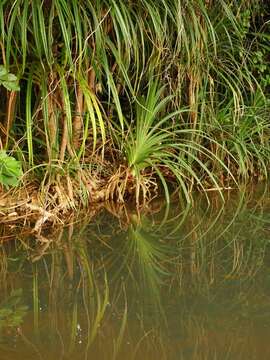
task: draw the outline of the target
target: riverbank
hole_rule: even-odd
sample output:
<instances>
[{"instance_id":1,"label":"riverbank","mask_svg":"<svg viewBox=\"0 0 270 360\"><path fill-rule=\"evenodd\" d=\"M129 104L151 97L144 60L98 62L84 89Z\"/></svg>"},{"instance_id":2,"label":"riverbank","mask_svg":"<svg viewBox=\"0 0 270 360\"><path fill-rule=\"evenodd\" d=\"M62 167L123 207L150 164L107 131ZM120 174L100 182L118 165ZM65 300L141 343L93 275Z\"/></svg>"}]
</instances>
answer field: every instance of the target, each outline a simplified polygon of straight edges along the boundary
<instances>
[{"instance_id":1,"label":"riverbank","mask_svg":"<svg viewBox=\"0 0 270 360\"><path fill-rule=\"evenodd\" d=\"M156 195L149 202L145 202L138 207L134 201L113 201L109 198L99 195L106 193L106 188L102 189L94 195L84 201L78 196L73 195L72 199L68 197L68 194L64 192L59 193L55 192L44 193L36 184L12 189L7 192L0 192L0 225L5 231L0 234L1 239L8 239L24 232L27 234L31 233L35 235L41 234L43 229L69 225L86 219L89 221L98 214L101 210L105 209L114 216L118 218L120 222L128 222L129 214L128 209L133 209L132 211L145 213L149 212L153 213L164 206L164 198Z\"/></svg>"},{"instance_id":2,"label":"riverbank","mask_svg":"<svg viewBox=\"0 0 270 360\"><path fill-rule=\"evenodd\" d=\"M152 198L138 206L134 197L120 202L96 197L94 201L89 199L88 203L81 203L79 196L76 203L69 200L63 201L65 194L61 194L62 203L59 203L59 198L52 200L52 194L47 194L41 193L36 184L22 188L13 189L8 192L4 192L0 193L0 236L2 241L12 239L17 235L30 234L38 236L47 231L63 227L83 221L84 218L86 222L96 217L101 211L106 211L119 220L124 227L128 225L133 217L140 218L141 215L154 214L164 208L171 209L169 208L178 206L183 209L191 209L196 206L199 198L202 202L202 198L209 207L213 204L222 209L230 199L241 195L243 199L248 197L255 192L258 193L257 197L261 197L263 202L267 202L267 195L268 187L267 183L258 181L236 186L230 186L221 188L211 188L205 189L203 193L199 188L193 190L191 196L191 202L187 203L185 198L177 190L170 193L170 205L162 192L156 194Z\"/></svg>"}]
</instances>

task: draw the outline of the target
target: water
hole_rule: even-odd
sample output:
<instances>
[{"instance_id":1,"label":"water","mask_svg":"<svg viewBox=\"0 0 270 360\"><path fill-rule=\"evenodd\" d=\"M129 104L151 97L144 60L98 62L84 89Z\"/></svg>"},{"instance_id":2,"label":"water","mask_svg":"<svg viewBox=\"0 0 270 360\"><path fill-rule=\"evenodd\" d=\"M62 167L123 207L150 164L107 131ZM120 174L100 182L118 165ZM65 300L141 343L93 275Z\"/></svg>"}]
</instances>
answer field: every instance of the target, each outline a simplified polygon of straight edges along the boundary
<instances>
[{"instance_id":1,"label":"water","mask_svg":"<svg viewBox=\"0 0 270 360\"><path fill-rule=\"evenodd\" d=\"M214 193L207 202L205 198L198 195L192 209L181 208L176 202L167 212L161 200L154 203L152 209L140 214L122 207L109 207L92 219L87 219L63 229L47 229L36 239L34 235L26 237L18 235L15 241L5 241L1 246L0 275L0 360L35 359L57 360L62 359L132 359L178 359L270 359L270 248L270 217L269 194L260 188L255 193L248 191L245 196L233 192L228 194L225 207Z\"/></svg>"}]
</instances>

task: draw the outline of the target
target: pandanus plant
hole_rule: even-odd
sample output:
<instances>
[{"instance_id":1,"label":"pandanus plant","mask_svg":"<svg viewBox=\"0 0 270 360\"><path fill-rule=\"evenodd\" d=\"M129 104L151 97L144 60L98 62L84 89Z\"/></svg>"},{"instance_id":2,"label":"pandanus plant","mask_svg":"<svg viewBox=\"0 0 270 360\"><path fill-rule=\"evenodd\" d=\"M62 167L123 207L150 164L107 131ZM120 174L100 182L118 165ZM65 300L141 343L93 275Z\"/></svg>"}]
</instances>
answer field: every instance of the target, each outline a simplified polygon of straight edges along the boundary
<instances>
[{"instance_id":1,"label":"pandanus plant","mask_svg":"<svg viewBox=\"0 0 270 360\"><path fill-rule=\"evenodd\" d=\"M200 143L204 141L215 143L218 148L220 145L215 140L210 138L202 131L183 126L179 126L179 118L183 118L189 116L190 109L185 108L172 112L166 113L167 106L172 100L172 95L165 96L165 87L159 85L158 81L153 80L148 84L147 95L138 99L135 115L129 124L126 125L127 131L121 146L126 159L126 169L120 175L126 179L125 185L122 189L122 199L129 190L132 185L135 189L135 195L137 204L150 198L153 193L153 188L157 188L158 182L161 183L165 192L166 199L169 203L169 185L168 178L176 182L185 195L187 201L190 202L191 199L189 191L190 186L195 179L197 185L204 189L203 180L206 176L214 187L219 189L221 184L219 184L217 179L206 165L206 161L218 162L221 167L233 177L225 163L219 160L215 154L211 152ZM120 180L115 177L111 178L114 182ZM198 139L198 143L194 143L194 137ZM229 151L226 155L230 156Z\"/></svg>"}]
</instances>

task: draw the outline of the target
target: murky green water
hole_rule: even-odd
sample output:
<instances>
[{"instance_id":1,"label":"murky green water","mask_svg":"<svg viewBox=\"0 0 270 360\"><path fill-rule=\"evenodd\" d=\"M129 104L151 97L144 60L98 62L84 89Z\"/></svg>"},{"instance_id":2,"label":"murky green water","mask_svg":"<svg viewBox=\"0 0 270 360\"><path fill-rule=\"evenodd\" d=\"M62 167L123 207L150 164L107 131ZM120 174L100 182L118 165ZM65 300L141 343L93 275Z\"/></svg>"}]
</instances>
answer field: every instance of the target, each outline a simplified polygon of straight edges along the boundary
<instances>
[{"instance_id":1,"label":"murky green water","mask_svg":"<svg viewBox=\"0 0 270 360\"><path fill-rule=\"evenodd\" d=\"M194 208L185 210L175 203L166 214L161 202L156 202L153 209L147 213L137 214L122 207L106 209L93 219L86 219L79 224L56 230L47 229L39 239L38 246L34 235L27 239L20 236L15 241L3 243L1 248L0 273L0 360L31 359L96 359L147 359L270 359L270 205L268 193L259 188L255 195L248 191L244 197L236 193L229 194L225 208L215 195L211 196L208 204L204 197L198 196Z\"/></svg>"}]
</instances>

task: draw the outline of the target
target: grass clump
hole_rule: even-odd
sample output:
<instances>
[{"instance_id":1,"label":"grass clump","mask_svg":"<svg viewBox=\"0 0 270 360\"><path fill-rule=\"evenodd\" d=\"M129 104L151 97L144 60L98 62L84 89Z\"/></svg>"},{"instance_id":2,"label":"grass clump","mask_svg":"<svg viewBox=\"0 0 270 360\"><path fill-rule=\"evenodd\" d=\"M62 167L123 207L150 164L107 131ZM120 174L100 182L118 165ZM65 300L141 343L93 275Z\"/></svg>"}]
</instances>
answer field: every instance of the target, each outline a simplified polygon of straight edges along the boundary
<instances>
[{"instance_id":1,"label":"grass clump","mask_svg":"<svg viewBox=\"0 0 270 360\"><path fill-rule=\"evenodd\" d=\"M254 177L266 177L269 164L268 73L267 55L268 7L261 1L203 1L170 0L128 1L100 0L93 2L86 0L73 1L53 0L27 2L23 0L12 2L7 0L0 3L0 83L6 87L0 100L1 118L1 149L14 152L22 164L26 179L37 183L44 202L54 206L65 203L68 208L110 198L122 201L133 195L138 204L152 197L161 184L168 202L170 188L179 187L187 201L191 201L190 191L196 186L203 190L211 188L220 189Z\"/></svg>"}]
</instances>

